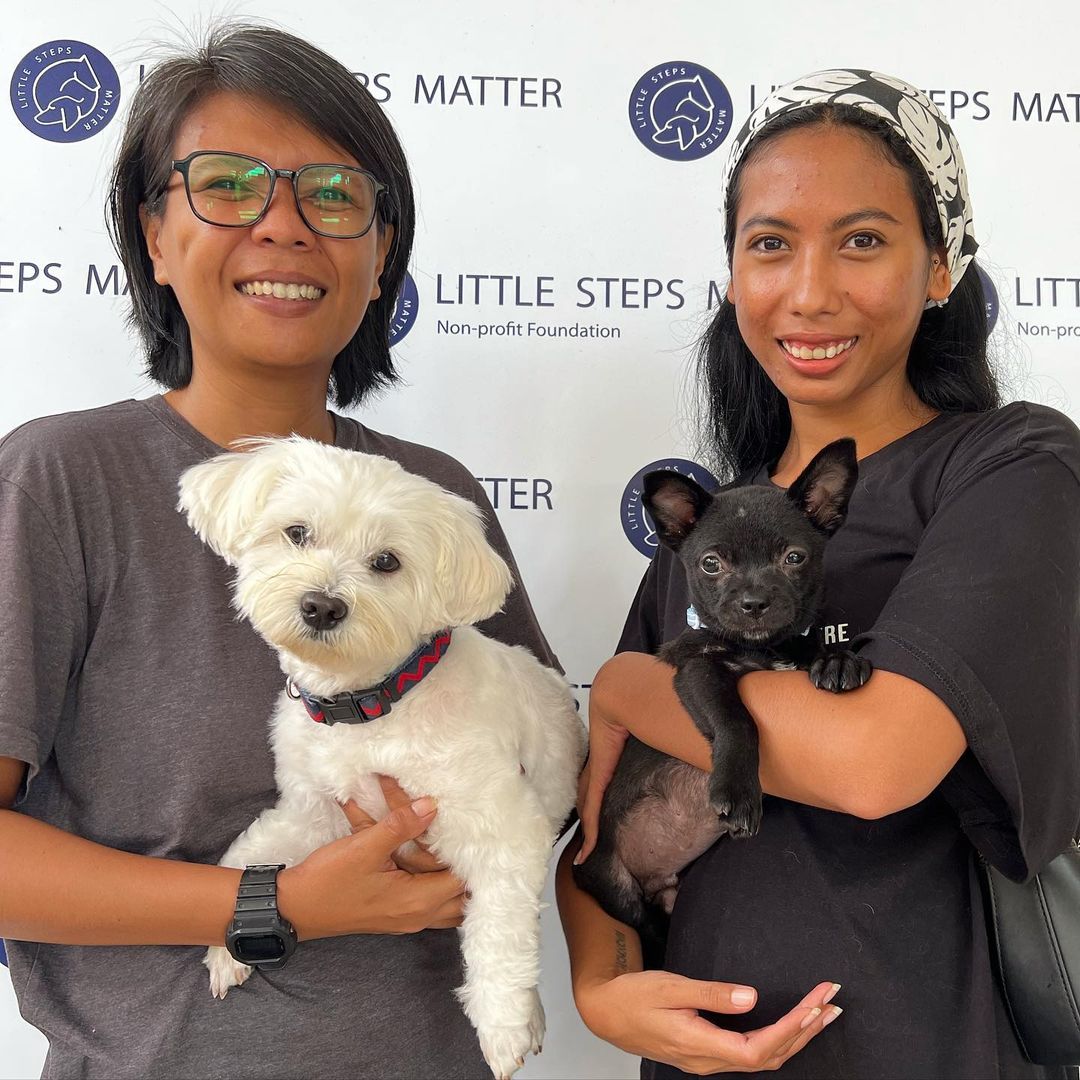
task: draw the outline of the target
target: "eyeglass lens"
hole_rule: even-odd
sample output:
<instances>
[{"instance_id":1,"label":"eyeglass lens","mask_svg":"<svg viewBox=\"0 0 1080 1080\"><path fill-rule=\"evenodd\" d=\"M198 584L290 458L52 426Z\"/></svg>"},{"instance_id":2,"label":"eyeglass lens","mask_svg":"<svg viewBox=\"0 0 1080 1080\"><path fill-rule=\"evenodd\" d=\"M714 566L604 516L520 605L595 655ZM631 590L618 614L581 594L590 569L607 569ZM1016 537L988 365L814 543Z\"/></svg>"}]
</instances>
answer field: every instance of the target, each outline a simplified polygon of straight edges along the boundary
<instances>
[{"instance_id":1,"label":"eyeglass lens","mask_svg":"<svg viewBox=\"0 0 1080 1080\"><path fill-rule=\"evenodd\" d=\"M252 224L264 211L269 201L272 173L258 160L244 156L206 153L193 156L189 164L187 179L191 202L196 214L210 223L229 226ZM295 178L301 213L310 226L320 232L343 237L357 236L367 231L374 219L376 196L374 183L366 173L342 166L310 165L301 169Z\"/></svg>"}]
</instances>

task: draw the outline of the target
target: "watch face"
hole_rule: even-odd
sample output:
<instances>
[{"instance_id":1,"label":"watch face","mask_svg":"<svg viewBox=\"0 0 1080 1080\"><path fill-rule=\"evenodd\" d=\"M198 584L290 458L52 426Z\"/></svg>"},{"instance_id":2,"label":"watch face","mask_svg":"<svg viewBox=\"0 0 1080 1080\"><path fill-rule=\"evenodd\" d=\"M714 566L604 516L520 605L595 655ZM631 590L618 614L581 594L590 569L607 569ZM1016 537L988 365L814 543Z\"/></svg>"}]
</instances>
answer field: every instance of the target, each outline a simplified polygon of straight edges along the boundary
<instances>
[{"instance_id":1,"label":"watch face","mask_svg":"<svg viewBox=\"0 0 1080 1080\"><path fill-rule=\"evenodd\" d=\"M237 936L233 940L233 955L242 962L252 962L273 960L283 957L286 951L285 943L281 937L272 934L250 935Z\"/></svg>"}]
</instances>

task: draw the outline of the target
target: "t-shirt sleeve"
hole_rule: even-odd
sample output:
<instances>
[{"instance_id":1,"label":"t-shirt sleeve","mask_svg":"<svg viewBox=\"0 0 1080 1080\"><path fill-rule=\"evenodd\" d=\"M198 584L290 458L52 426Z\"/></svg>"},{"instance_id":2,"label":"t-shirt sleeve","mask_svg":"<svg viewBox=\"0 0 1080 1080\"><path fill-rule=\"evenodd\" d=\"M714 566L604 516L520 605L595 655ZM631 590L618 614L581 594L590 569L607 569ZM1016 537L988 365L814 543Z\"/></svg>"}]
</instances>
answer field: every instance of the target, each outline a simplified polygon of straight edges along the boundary
<instances>
[{"instance_id":1,"label":"t-shirt sleeve","mask_svg":"<svg viewBox=\"0 0 1080 1080\"><path fill-rule=\"evenodd\" d=\"M51 752L67 699L69 682L78 668L85 638L85 588L79 571L65 554L46 513L31 496L12 480L0 478L0 645L0 754L29 764L24 791Z\"/></svg>"},{"instance_id":2,"label":"t-shirt sleeve","mask_svg":"<svg viewBox=\"0 0 1080 1080\"><path fill-rule=\"evenodd\" d=\"M940 786L971 841L994 866L1018 881L1035 874L1070 843L1080 819L1080 484L1076 470L1055 453L1016 447L965 470L946 482L919 546L871 631L854 643L876 668L900 674L926 686L950 708L966 734L969 749Z\"/></svg>"},{"instance_id":3,"label":"t-shirt sleeve","mask_svg":"<svg viewBox=\"0 0 1080 1080\"><path fill-rule=\"evenodd\" d=\"M480 484L473 480L466 495L480 508L484 516L488 541L507 563L512 573L514 583L502 611L479 624L478 628L488 636L507 644L525 646L545 665L563 673L563 669L541 630L522 579L521 574L504 532L493 508Z\"/></svg>"},{"instance_id":4,"label":"t-shirt sleeve","mask_svg":"<svg viewBox=\"0 0 1080 1080\"><path fill-rule=\"evenodd\" d=\"M543 634L535 615L511 549L493 508L479 483L474 482L467 495L481 508L485 518L488 540L508 564L513 577L513 586L502 611L478 625L479 629L490 637L508 644L525 646L544 664L564 675L565 672ZM576 808L572 808L567 817L557 831L556 846L578 820Z\"/></svg>"},{"instance_id":5,"label":"t-shirt sleeve","mask_svg":"<svg viewBox=\"0 0 1080 1080\"><path fill-rule=\"evenodd\" d=\"M629 611L615 652L638 652L654 654L661 644L660 571L660 560L662 552L658 552L651 561L640 583Z\"/></svg>"}]
</instances>

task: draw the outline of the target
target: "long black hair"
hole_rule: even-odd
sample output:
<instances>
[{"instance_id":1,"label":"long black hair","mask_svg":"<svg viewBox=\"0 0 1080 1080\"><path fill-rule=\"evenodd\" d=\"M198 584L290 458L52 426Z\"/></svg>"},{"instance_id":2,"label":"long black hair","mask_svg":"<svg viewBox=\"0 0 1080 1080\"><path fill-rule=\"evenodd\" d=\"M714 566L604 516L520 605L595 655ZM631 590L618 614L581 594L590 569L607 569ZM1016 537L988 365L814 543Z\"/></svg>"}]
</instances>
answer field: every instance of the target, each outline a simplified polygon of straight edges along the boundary
<instances>
[{"instance_id":1,"label":"long black hair","mask_svg":"<svg viewBox=\"0 0 1080 1080\"><path fill-rule=\"evenodd\" d=\"M787 445L791 426L789 405L746 345L739 330L734 305L723 298L698 348L699 391L708 446L725 481L775 463ZM907 364L907 377L920 400L937 412L950 413L987 411L1000 405L1000 391L987 355L988 329L985 300L974 259L944 305L924 311L911 346ZM726 206L727 258L731 267L741 178L746 165L766 142L797 128L819 124L846 125L873 139L890 162L906 171L919 214L923 234L929 249L941 248L944 239L929 179L913 152L886 121L851 105L825 104L785 113L759 133L732 175Z\"/></svg>"},{"instance_id":2,"label":"long black hair","mask_svg":"<svg viewBox=\"0 0 1080 1080\"><path fill-rule=\"evenodd\" d=\"M213 93L230 92L263 100L295 116L315 133L342 147L389 188L380 199L376 228L394 227L393 241L380 280L381 296L371 303L356 333L334 360L327 393L341 408L359 403L369 392L398 379L389 350L391 321L411 252L415 222L413 191L405 155L390 121L374 99L347 68L314 45L276 28L246 23L220 23L210 30L203 44L185 55L174 56L151 70L136 93L111 177L107 206L108 229L127 273L132 307L127 318L142 340L149 377L169 390L185 387L191 379L192 361L189 326L171 287L156 284L141 225L140 209L159 214L171 171L172 149L177 130L191 110Z\"/></svg>"}]
</instances>

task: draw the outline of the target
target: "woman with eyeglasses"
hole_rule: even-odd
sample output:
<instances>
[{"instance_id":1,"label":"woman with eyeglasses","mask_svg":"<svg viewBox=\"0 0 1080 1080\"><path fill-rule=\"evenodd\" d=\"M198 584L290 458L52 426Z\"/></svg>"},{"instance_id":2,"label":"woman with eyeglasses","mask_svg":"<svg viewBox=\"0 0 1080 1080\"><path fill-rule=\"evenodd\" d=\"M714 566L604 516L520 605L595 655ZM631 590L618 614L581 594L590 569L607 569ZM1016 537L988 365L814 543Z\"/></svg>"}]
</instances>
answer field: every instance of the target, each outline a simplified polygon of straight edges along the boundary
<instances>
[{"instance_id":1,"label":"woman with eyeglasses","mask_svg":"<svg viewBox=\"0 0 1080 1080\"><path fill-rule=\"evenodd\" d=\"M28 423L0 441L0 607L0 925L22 1014L50 1039L45 1076L479 1077L488 1071L453 989L461 979L457 935L464 901L462 884L426 853L390 862L399 845L422 834L436 813L429 800L410 805L395 784L386 785L392 812L378 825L346 806L355 833L277 874L274 925L247 945L270 955L300 940L284 969L263 968L251 985L215 1001L201 959L207 945L221 945L237 905L242 872L214 865L227 846L276 796L266 725L283 679L272 651L229 609L228 567L191 532L175 508L179 474L245 436L298 434L345 448L387 456L478 503L487 515L490 540L514 566L504 536L478 484L462 465L440 452L371 430L326 406L352 407L397 378L389 351L390 322L414 237L413 197L405 157L387 117L345 67L305 41L273 29L238 25L213 31L204 47L151 70L136 95L110 184L109 222L129 279L133 324L161 395ZM556 665L519 581L502 613L483 629ZM272 869L243 884L258 902L273 890Z\"/></svg>"}]
</instances>

